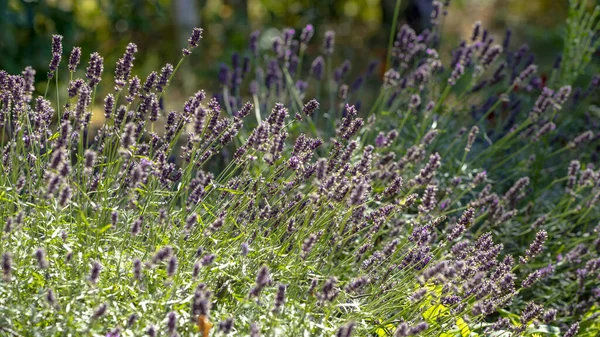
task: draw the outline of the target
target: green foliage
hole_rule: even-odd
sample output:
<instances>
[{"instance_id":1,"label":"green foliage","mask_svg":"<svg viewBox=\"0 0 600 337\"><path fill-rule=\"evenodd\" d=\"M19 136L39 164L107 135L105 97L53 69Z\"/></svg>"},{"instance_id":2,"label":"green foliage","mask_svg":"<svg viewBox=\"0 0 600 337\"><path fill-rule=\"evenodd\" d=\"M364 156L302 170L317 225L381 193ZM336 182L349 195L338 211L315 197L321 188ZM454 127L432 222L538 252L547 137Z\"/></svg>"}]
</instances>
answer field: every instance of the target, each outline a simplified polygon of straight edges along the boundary
<instances>
[{"instance_id":1,"label":"green foliage","mask_svg":"<svg viewBox=\"0 0 600 337\"><path fill-rule=\"evenodd\" d=\"M13 335L166 336L246 335L285 336L446 336L561 336L577 321L582 337L597 334L600 215L600 172L593 166L597 139L583 120L599 88L594 81L577 97L570 88L591 56L587 51L597 30L588 23L595 20L573 3L565 45L567 58L548 85L536 74L529 54L519 55L479 36L454 50L457 59L444 64L435 48L445 18L442 3L437 2L439 16L433 16L431 33L418 34L405 25L395 37L382 84L374 69L354 69L364 80L380 88L373 98L350 75L350 63L336 64L332 31L325 34L332 48L320 48L291 42L295 31L263 37L256 50L245 51L219 70L220 89L210 99L201 89L186 101L171 102L170 85L177 77L191 77L183 68L200 41L201 31L196 28L178 64L157 70L158 80L139 81L137 68L132 68L138 47L130 43L115 69L114 81L102 80L111 93L103 98L96 82L108 74L84 58L79 72L63 66L49 73L43 96L35 90L32 68L18 75L0 72L0 105L2 136L0 195L2 278L0 282L0 332ZM92 108L99 102L105 101L100 129L92 136ZM63 55L55 37L53 58ZM322 80L314 68L321 59ZM177 110L165 109L166 101Z\"/></svg>"}]
</instances>

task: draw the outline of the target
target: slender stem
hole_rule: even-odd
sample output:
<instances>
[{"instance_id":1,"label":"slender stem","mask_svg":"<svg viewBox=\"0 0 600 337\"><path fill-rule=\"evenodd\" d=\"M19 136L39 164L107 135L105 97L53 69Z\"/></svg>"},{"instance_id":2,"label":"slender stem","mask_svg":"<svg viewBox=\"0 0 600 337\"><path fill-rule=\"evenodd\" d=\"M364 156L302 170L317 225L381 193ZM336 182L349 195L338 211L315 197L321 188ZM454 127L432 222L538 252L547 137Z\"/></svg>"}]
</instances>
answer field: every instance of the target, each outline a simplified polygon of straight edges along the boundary
<instances>
[{"instance_id":1,"label":"slender stem","mask_svg":"<svg viewBox=\"0 0 600 337\"><path fill-rule=\"evenodd\" d=\"M334 99L333 81L334 83L332 72L332 59L331 55L328 55L327 60L327 72L328 74L327 79L328 85L327 85L329 92L329 118L335 120L334 113L334 109L335 104Z\"/></svg>"},{"instance_id":2,"label":"slender stem","mask_svg":"<svg viewBox=\"0 0 600 337\"><path fill-rule=\"evenodd\" d=\"M392 25L388 41L388 49L386 58L386 62L384 66L385 68L383 69L388 69L390 66L391 53L393 44L394 38L396 34L396 28L400 9L402 1L400 0L396 0L396 5L394 10L394 14L393 18Z\"/></svg>"},{"instance_id":3,"label":"slender stem","mask_svg":"<svg viewBox=\"0 0 600 337\"><path fill-rule=\"evenodd\" d=\"M223 89L223 95L224 103L227 113L231 116L233 116L229 100L229 90L227 86L224 86Z\"/></svg>"},{"instance_id":4,"label":"slender stem","mask_svg":"<svg viewBox=\"0 0 600 337\"><path fill-rule=\"evenodd\" d=\"M59 86L58 75L58 71L56 71L55 74L55 82L56 90L57 108L57 112L60 120L61 113L60 112L60 103Z\"/></svg>"},{"instance_id":5,"label":"slender stem","mask_svg":"<svg viewBox=\"0 0 600 337\"><path fill-rule=\"evenodd\" d=\"M385 91L383 90L381 90L375 102L369 112L367 116L369 116L373 114L377 109L383 97Z\"/></svg>"},{"instance_id":6,"label":"slender stem","mask_svg":"<svg viewBox=\"0 0 600 337\"><path fill-rule=\"evenodd\" d=\"M159 100L170 84L172 79L177 72L183 62L185 58L185 56L182 56L182 57L177 64L173 72L169 78L167 84L160 93L158 97ZM116 104L115 105L116 107Z\"/></svg>"},{"instance_id":7,"label":"slender stem","mask_svg":"<svg viewBox=\"0 0 600 337\"><path fill-rule=\"evenodd\" d=\"M497 169L499 168L507 162L512 159L519 154L528 148L533 143L529 143L522 147L518 150L514 152L499 163L492 167L491 171L493 172Z\"/></svg>"},{"instance_id":8,"label":"slender stem","mask_svg":"<svg viewBox=\"0 0 600 337\"><path fill-rule=\"evenodd\" d=\"M303 60L304 56L304 48L301 47L300 50L299 55L298 59L299 57L296 73L296 78L298 79L301 77Z\"/></svg>"},{"instance_id":9,"label":"slender stem","mask_svg":"<svg viewBox=\"0 0 600 337\"><path fill-rule=\"evenodd\" d=\"M48 92L51 79L49 77L46 84L46 87L44 95L44 99L48 98L47 97L47 94Z\"/></svg>"},{"instance_id":10,"label":"slender stem","mask_svg":"<svg viewBox=\"0 0 600 337\"><path fill-rule=\"evenodd\" d=\"M260 107L260 103L256 94L253 94L252 97L253 97L255 113L255 116L257 120L257 123L260 124L261 122L261 116Z\"/></svg>"}]
</instances>

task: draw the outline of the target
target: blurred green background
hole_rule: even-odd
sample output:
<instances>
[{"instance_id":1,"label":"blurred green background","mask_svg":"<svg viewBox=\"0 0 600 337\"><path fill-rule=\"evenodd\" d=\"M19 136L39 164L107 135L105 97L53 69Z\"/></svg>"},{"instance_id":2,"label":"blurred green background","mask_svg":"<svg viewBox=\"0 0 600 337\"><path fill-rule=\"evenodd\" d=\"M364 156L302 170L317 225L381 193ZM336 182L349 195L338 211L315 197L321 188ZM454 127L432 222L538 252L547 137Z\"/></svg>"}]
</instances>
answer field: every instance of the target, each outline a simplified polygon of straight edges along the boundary
<instances>
[{"instance_id":1,"label":"blurred green background","mask_svg":"<svg viewBox=\"0 0 600 337\"><path fill-rule=\"evenodd\" d=\"M160 69L165 62L176 64L191 29L196 26L204 27L205 33L201 46L184 65L186 74L192 73L196 76L178 76L174 85L174 92L185 95L201 87L210 91L218 89L219 61L229 62L233 52L246 50L249 33L255 30L262 29L262 48L270 48L270 38L286 27L300 29L309 23L315 25L316 31L312 49L307 50L309 60L318 55L321 37L325 30L332 29L336 31L336 56L341 62L345 57L353 61L353 72L363 70L357 65L364 65L373 58L384 60L396 0L133 0L0 0L0 68L16 74L29 64L38 70L37 78L40 83L45 82L50 53L51 34L64 34L64 55L61 67L66 69L66 61L73 45L83 48L82 69L92 51L97 51L105 57L104 89L109 90L115 62L121 56L128 42L135 42L139 48L133 72L144 78L150 71ZM561 42L568 4L567 0L453 0L445 23L440 54L447 59L451 48L462 38L469 36L472 25L477 19L501 41L506 27L511 27L514 32L511 46L514 50L524 41L529 41L531 49L537 54L536 63L549 67L561 49ZM400 24L407 23L417 29L425 28L432 0L403 0Z\"/></svg>"}]
</instances>

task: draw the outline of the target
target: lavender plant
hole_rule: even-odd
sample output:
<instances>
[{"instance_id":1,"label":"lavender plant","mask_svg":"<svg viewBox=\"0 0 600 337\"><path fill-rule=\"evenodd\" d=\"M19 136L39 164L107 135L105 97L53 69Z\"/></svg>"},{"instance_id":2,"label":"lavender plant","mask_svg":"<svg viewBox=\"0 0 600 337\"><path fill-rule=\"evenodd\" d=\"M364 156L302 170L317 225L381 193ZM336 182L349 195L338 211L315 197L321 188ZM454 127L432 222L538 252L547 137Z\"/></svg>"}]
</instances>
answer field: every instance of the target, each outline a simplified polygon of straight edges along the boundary
<instances>
[{"instance_id":1,"label":"lavender plant","mask_svg":"<svg viewBox=\"0 0 600 337\"><path fill-rule=\"evenodd\" d=\"M200 89L175 110L164 110L167 91L180 66L201 42L203 29L195 28L179 62L143 76L133 70L137 45L130 43L116 65L111 93L101 100L96 94L108 67L97 52L90 55L86 68L78 70L83 51L75 47L68 59L69 80L67 93L37 95L33 82L35 71L29 67L19 76L0 71L0 118L3 136L0 215L5 226L1 241L0 331L9 334L134 336L220 335L453 336L558 336L591 335L597 330L599 260L598 213L598 174L589 163L563 161L578 149L589 162L592 151L581 151L583 143L595 141L594 132L585 130L565 143L550 137L573 117L564 116L567 106L588 103L571 93L572 65L557 66L556 79L544 84L524 46L511 53L508 34L501 45L477 23L470 38L453 51L451 62L444 66L436 49L447 3L435 2L431 30L418 34L405 25L395 36L379 95L370 103L360 103L363 82L376 81L373 63L352 81L350 60L334 66L335 33L323 34L321 54L304 61L315 30L310 24L298 33L288 28L272 42L269 52L259 49L260 32L252 33L246 55L235 54L220 70L221 92L211 95ZM567 46L581 34L597 34L582 4L573 2L574 33L567 36ZM54 36L48 79L61 79L62 37ZM105 120L94 135L91 124L92 107L102 103ZM595 40L589 39L577 48L594 48ZM596 80L585 97L595 96Z\"/></svg>"}]
</instances>

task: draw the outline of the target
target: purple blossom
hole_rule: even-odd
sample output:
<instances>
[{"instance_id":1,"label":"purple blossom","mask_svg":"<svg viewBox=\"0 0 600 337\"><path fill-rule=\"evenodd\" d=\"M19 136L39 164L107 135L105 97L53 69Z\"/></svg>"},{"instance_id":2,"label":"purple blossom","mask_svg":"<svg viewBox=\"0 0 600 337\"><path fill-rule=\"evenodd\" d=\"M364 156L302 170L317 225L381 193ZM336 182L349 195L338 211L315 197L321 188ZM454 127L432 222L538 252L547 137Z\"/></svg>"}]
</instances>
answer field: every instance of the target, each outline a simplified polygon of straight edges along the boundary
<instances>
[{"instance_id":1,"label":"purple blossom","mask_svg":"<svg viewBox=\"0 0 600 337\"><path fill-rule=\"evenodd\" d=\"M203 29L201 28L196 28L198 27L194 28L190 37L188 40L188 47L184 49L183 50L182 52L183 56L187 56L191 54L193 48L197 47L200 40L203 36L202 37Z\"/></svg>"},{"instance_id":2,"label":"purple blossom","mask_svg":"<svg viewBox=\"0 0 600 337\"><path fill-rule=\"evenodd\" d=\"M269 271L268 267L264 266L262 266L259 271L256 277L255 286L251 289L249 293L250 297L258 297L260 293L264 288L265 286L271 282Z\"/></svg>"},{"instance_id":3,"label":"purple blossom","mask_svg":"<svg viewBox=\"0 0 600 337\"><path fill-rule=\"evenodd\" d=\"M310 72L313 77L318 81L321 81L323 77L324 61L323 56L319 56L312 62Z\"/></svg>"},{"instance_id":4,"label":"purple blossom","mask_svg":"<svg viewBox=\"0 0 600 337\"><path fill-rule=\"evenodd\" d=\"M525 258L521 257L521 262L524 263L524 262L532 259L541 253L544 244L547 239L547 232L543 230L542 230L538 232L537 231L536 237L528 249L527 249L525 253Z\"/></svg>"},{"instance_id":5,"label":"purple blossom","mask_svg":"<svg viewBox=\"0 0 600 337\"><path fill-rule=\"evenodd\" d=\"M312 25L308 23L302 31L300 37L301 48L306 49L314 33L314 29Z\"/></svg>"},{"instance_id":6,"label":"purple blossom","mask_svg":"<svg viewBox=\"0 0 600 337\"><path fill-rule=\"evenodd\" d=\"M59 66L62 57L62 53L63 49L62 42L63 36L54 34L52 37L52 58L49 67L48 77L49 79L53 78L55 73Z\"/></svg>"},{"instance_id":7,"label":"purple blossom","mask_svg":"<svg viewBox=\"0 0 600 337\"><path fill-rule=\"evenodd\" d=\"M104 60L98 53L92 53L90 59L89 64L86 70L86 77L88 81L89 86L93 88L101 81L102 77L101 78L104 68L103 64Z\"/></svg>"},{"instance_id":8,"label":"purple blossom","mask_svg":"<svg viewBox=\"0 0 600 337\"><path fill-rule=\"evenodd\" d=\"M258 56L258 40L260 35L260 31L255 31L250 34L250 38L248 47L253 56L256 57Z\"/></svg>"},{"instance_id":9,"label":"purple blossom","mask_svg":"<svg viewBox=\"0 0 600 337\"><path fill-rule=\"evenodd\" d=\"M335 32L331 31L327 31L324 35L323 48L324 54L329 56L333 54L335 41Z\"/></svg>"}]
</instances>

